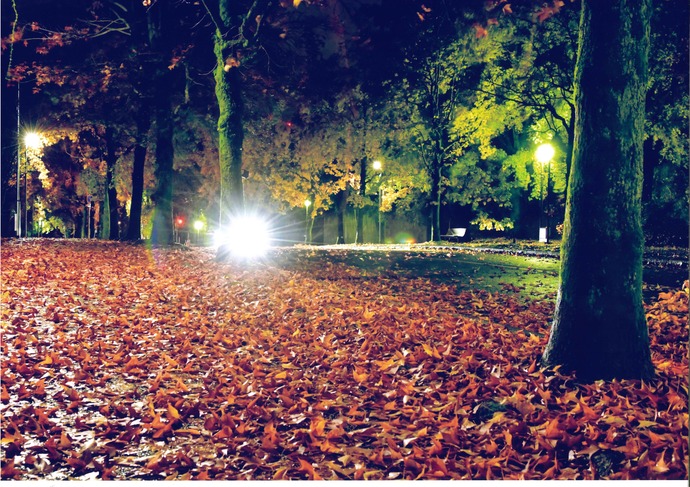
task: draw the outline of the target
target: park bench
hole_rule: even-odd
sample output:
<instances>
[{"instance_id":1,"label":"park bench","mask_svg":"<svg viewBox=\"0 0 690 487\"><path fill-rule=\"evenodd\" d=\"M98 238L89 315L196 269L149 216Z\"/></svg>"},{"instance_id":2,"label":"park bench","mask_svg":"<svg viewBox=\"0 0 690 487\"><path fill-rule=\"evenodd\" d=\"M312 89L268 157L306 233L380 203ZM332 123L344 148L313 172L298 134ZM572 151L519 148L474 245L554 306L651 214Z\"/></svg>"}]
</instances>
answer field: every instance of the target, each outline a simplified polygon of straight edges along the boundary
<instances>
[{"instance_id":1,"label":"park bench","mask_svg":"<svg viewBox=\"0 0 690 487\"><path fill-rule=\"evenodd\" d=\"M464 241L465 239L467 228L461 227L457 227L455 228L449 228L447 235L441 235L441 239L453 242L457 242Z\"/></svg>"}]
</instances>

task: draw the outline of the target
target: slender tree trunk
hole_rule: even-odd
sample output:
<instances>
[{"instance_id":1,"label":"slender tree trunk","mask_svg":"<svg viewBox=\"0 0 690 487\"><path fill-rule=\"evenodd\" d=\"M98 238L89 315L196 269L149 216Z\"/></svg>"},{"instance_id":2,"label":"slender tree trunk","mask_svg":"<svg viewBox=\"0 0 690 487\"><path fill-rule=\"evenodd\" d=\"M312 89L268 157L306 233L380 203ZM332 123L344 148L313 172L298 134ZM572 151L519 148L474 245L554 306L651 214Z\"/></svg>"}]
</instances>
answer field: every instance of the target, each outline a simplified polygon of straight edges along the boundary
<instances>
[{"instance_id":1,"label":"slender tree trunk","mask_svg":"<svg viewBox=\"0 0 690 487\"><path fill-rule=\"evenodd\" d=\"M305 237L306 243L310 244L314 243L312 241L312 234L313 230L314 220L311 216L307 221L306 235Z\"/></svg>"},{"instance_id":2,"label":"slender tree trunk","mask_svg":"<svg viewBox=\"0 0 690 487\"><path fill-rule=\"evenodd\" d=\"M109 209L110 205L110 195L108 190L106 190L104 197L102 227L102 235L101 233L103 239L109 239L111 225L110 227L110 213ZM107 177L106 180L107 183Z\"/></svg>"},{"instance_id":3,"label":"slender tree trunk","mask_svg":"<svg viewBox=\"0 0 690 487\"><path fill-rule=\"evenodd\" d=\"M339 192L337 196L336 210L337 212L337 231L338 235L337 239L336 244L345 244L345 215L347 208L347 199L348 193L347 188Z\"/></svg>"},{"instance_id":4,"label":"slender tree trunk","mask_svg":"<svg viewBox=\"0 0 690 487\"><path fill-rule=\"evenodd\" d=\"M645 378L653 375L647 327L642 302L642 256L644 243L641 225L641 193L645 103L651 0L584 0L581 17L579 49L576 67L576 116L573 161L567 198L564 241L561 253L561 279L555 316L543 360L546 365L562 365L565 371L575 371L583 380L619 378Z\"/></svg>"},{"instance_id":5,"label":"slender tree trunk","mask_svg":"<svg viewBox=\"0 0 690 487\"><path fill-rule=\"evenodd\" d=\"M363 202L366 197L367 173L367 164L368 162L365 154L360 161L360 184L359 193ZM363 243L363 224L364 208L362 205L356 213L356 236L355 243Z\"/></svg>"},{"instance_id":6,"label":"slender tree trunk","mask_svg":"<svg viewBox=\"0 0 690 487\"><path fill-rule=\"evenodd\" d=\"M140 49L140 67L137 73L134 84L139 106L137 111L135 145L133 154L132 183L132 192L127 232L124 239L130 241L136 241L142 238L141 225L144 187L145 163L148 150L149 133L152 121L152 100L154 96L150 84L154 75L150 58L143 53L152 51L148 45L150 41L146 16L137 11L141 8L141 0L130 0L130 11L136 13L130 20L132 32L132 43Z\"/></svg>"},{"instance_id":7,"label":"slender tree trunk","mask_svg":"<svg viewBox=\"0 0 690 487\"><path fill-rule=\"evenodd\" d=\"M114 179L115 168L117 160L115 134L112 129L107 128L105 133L106 147L106 152L105 156L106 162L105 195L103 230L103 237L112 240L119 240L119 224L117 190Z\"/></svg>"},{"instance_id":8,"label":"slender tree trunk","mask_svg":"<svg viewBox=\"0 0 690 487\"><path fill-rule=\"evenodd\" d=\"M325 219L323 215L313 217L311 224L312 228L311 235L312 239L312 243L324 245L325 223Z\"/></svg>"},{"instance_id":9,"label":"slender tree trunk","mask_svg":"<svg viewBox=\"0 0 690 487\"><path fill-rule=\"evenodd\" d=\"M145 165L147 150L145 143L151 123L150 113L146 110L142 110L139 114L137 121L137 140L133 157L132 180L132 193L129 219L129 223L125 239L129 241L135 241L141 239L141 221L143 201L143 196Z\"/></svg>"},{"instance_id":10,"label":"slender tree trunk","mask_svg":"<svg viewBox=\"0 0 690 487\"><path fill-rule=\"evenodd\" d=\"M574 109L571 112L571 116L567 128L567 135L566 166L566 184L565 191L567 195L568 184L572 167L573 153L575 138L575 114Z\"/></svg>"},{"instance_id":11,"label":"slender tree trunk","mask_svg":"<svg viewBox=\"0 0 690 487\"><path fill-rule=\"evenodd\" d=\"M430 214L431 225L430 226L430 241L440 241L441 230L440 219L441 197L442 188L441 187L441 163L438 161L434 161L434 166L431 171L431 191Z\"/></svg>"}]
</instances>

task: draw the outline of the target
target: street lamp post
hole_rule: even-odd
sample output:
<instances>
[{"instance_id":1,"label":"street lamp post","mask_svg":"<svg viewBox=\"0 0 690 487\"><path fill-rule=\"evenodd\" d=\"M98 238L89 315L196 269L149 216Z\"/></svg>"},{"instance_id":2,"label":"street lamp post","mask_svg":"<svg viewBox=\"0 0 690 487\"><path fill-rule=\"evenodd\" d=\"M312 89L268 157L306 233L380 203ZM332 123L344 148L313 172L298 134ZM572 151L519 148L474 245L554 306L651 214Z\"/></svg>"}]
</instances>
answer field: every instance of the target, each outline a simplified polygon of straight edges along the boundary
<instances>
[{"instance_id":1,"label":"street lamp post","mask_svg":"<svg viewBox=\"0 0 690 487\"><path fill-rule=\"evenodd\" d=\"M21 186L21 160L20 153L18 150L17 157L17 169L16 192L16 205L15 226L15 230L18 238L21 238L22 234L22 223L21 200L21 194L20 190Z\"/></svg>"},{"instance_id":2,"label":"street lamp post","mask_svg":"<svg viewBox=\"0 0 690 487\"><path fill-rule=\"evenodd\" d=\"M24 159L25 163L24 180L24 188L25 192L24 205L25 216L24 229L24 235L28 235L28 192L27 181L28 165L29 149L36 150L41 148L43 144L42 136L35 132L26 132L24 136ZM16 208L15 226L17 237L21 238L23 233L22 230L22 217L23 215L21 199L21 162L20 151L17 152L17 172L16 191L17 195L16 202L17 210Z\"/></svg>"},{"instance_id":3,"label":"street lamp post","mask_svg":"<svg viewBox=\"0 0 690 487\"><path fill-rule=\"evenodd\" d=\"M87 195L86 216L86 238L89 239L91 238L91 217L92 201L92 197L91 195Z\"/></svg>"},{"instance_id":4,"label":"street lamp post","mask_svg":"<svg viewBox=\"0 0 690 487\"><path fill-rule=\"evenodd\" d=\"M553 146L549 143L545 143L536 148L535 155L535 159L541 164L540 203L540 214L539 218L540 226L540 236L539 240L548 243L549 239L549 221L548 212L545 213L544 178L544 167L545 165L547 170L546 187L546 198L548 198L548 187L550 179L550 163L555 153ZM542 230L541 224L543 216L546 216L546 226L541 236Z\"/></svg>"},{"instance_id":5,"label":"street lamp post","mask_svg":"<svg viewBox=\"0 0 690 487\"><path fill-rule=\"evenodd\" d=\"M197 233L197 245L201 244L200 243L200 233L201 231L204 227L204 222L201 220L196 220L193 226Z\"/></svg>"},{"instance_id":6,"label":"street lamp post","mask_svg":"<svg viewBox=\"0 0 690 487\"><path fill-rule=\"evenodd\" d=\"M382 220L381 201L382 197L381 178L383 169L381 161L375 160L372 164L373 169L378 172L378 243L381 244L383 239L382 238Z\"/></svg>"},{"instance_id":7,"label":"street lamp post","mask_svg":"<svg viewBox=\"0 0 690 487\"><path fill-rule=\"evenodd\" d=\"M310 207L312 202L308 199L307 198L304 202L305 208L305 243L309 243L309 209Z\"/></svg>"}]
</instances>

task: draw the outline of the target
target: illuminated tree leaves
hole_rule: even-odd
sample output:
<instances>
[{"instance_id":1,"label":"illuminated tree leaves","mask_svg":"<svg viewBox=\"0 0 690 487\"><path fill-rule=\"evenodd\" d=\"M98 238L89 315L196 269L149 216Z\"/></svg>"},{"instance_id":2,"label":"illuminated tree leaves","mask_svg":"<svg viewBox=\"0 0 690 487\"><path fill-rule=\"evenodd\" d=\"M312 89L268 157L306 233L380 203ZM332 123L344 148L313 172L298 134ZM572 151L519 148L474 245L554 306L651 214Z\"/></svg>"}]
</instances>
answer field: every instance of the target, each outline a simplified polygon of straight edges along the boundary
<instances>
[{"instance_id":1,"label":"illuminated tree leaves","mask_svg":"<svg viewBox=\"0 0 690 487\"><path fill-rule=\"evenodd\" d=\"M570 376L538 366L553 307L552 303L522 300L513 292L460 291L451 283L415 277L392 278L294 251L278 251L271 260L259 263L216 263L210 253L200 250L166 250L99 242L35 240L3 243L2 356L2 478L33 479L502 479L687 478L687 289L663 293L647 309L653 358L659 377L649 382L619 381L579 384Z\"/></svg>"}]
</instances>

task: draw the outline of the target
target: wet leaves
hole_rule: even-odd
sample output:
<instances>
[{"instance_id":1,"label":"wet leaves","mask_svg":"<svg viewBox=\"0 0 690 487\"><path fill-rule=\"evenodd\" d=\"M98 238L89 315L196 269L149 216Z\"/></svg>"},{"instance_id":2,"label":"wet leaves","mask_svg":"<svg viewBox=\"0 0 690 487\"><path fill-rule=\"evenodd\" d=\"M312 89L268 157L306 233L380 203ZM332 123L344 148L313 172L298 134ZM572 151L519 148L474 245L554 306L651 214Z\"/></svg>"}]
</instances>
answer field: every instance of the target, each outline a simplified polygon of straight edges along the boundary
<instances>
[{"instance_id":1,"label":"wet leaves","mask_svg":"<svg viewBox=\"0 0 690 487\"><path fill-rule=\"evenodd\" d=\"M662 293L647 309L653 357L659 376L650 382L620 381L579 384L570 376L538 366L554 305L546 301L524 301L510 287L499 293L461 289L451 280L379 273L310 255L285 252L261 263L216 263L211 254L200 251L165 250L102 242L36 240L22 243L2 242L2 478L25 479L410 479L687 478L688 370L688 289Z\"/></svg>"}]
</instances>

